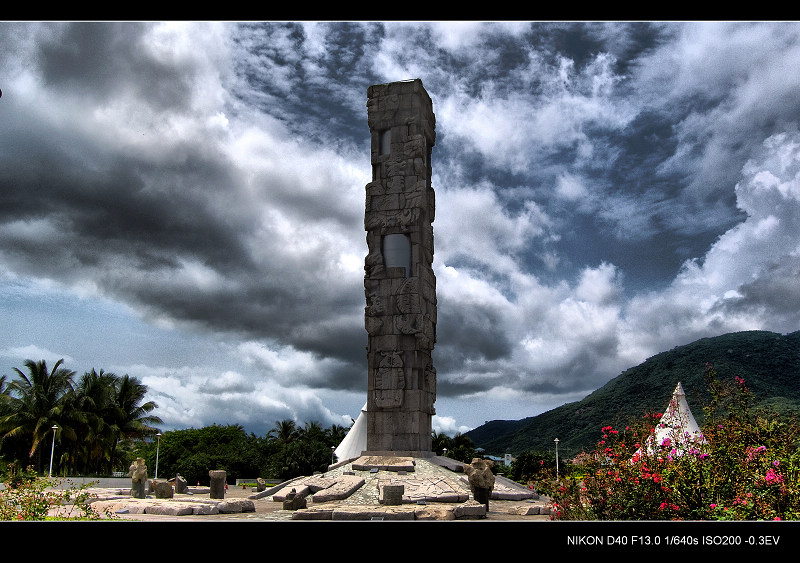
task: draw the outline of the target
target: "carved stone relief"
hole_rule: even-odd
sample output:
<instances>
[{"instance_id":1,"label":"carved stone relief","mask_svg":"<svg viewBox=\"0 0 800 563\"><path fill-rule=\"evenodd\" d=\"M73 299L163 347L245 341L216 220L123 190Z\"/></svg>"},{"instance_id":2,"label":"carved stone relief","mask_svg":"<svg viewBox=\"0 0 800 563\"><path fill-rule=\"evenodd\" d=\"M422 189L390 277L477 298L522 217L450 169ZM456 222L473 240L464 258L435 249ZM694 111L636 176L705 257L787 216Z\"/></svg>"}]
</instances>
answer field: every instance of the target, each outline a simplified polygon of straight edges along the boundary
<instances>
[{"instance_id":1,"label":"carved stone relief","mask_svg":"<svg viewBox=\"0 0 800 563\"><path fill-rule=\"evenodd\" d=\"M403 402L403 391L405 388L405 377L402 358L400 353L396 351L378 351L382 357L375 372L374 392L375 396L375 405L379 408L393 408L400 407Z\"/></svg>"}]
</instances>

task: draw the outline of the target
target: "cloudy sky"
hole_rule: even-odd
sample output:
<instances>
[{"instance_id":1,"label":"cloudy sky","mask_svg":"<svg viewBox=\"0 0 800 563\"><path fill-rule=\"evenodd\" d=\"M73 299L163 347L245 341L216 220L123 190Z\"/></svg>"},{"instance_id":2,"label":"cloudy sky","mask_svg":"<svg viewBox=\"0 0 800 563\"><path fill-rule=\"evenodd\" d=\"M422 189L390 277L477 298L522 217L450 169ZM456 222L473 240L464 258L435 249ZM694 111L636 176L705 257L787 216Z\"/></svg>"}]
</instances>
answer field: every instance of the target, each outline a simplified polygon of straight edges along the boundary
<instances>
[{"instance_id":1,"label":"cloudy sky","mask_svg":"<svg viewBox=\"0 0 800 563\"><path fill-rule=\"evenodd\" d=\"M647 357L699 338L752 328L787 333L800 329L800 23L531 23L527 22L21 23L0 23L0 372L8 376L27 359L64 362L79 375L93 368L140 377L168 429L234 423L260 435L283 419L348 425L366 400L366 332L363 325L364 189L371 177L365 94L369 85L419 77L432 98L437 130L432 181L437 201L434 262L439 308L434 360L438 375L436 430L453 434L495 419L521 419L581 398Z\"/></svg>"}]
</instances>

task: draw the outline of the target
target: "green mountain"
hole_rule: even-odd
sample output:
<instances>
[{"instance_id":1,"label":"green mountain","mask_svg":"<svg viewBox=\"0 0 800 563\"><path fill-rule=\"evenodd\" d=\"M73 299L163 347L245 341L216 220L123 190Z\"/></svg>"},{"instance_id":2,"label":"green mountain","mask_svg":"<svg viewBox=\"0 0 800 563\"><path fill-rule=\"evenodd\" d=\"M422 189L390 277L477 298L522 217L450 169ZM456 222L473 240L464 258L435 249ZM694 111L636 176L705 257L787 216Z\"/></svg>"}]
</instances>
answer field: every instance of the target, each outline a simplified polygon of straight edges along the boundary
<instances>
[{"instance_id":1,"label":"green mountain","mask_svg":"<svg viewBox=\"0 0 800 563\"><path fill-rule=\"evenodd\" d=\"M572 456L583 450L591 451L600 438L601 428L608 425L619 427L647 413L662 412L667 405L678 382L682 383L693 414L702 427L703 408L710 399L703 379L707 362L716 368L720 380L742 377L755 396L756 406L769 406L781 412L800 412L800 331L784 335L765 331L746 331L702 339L653 356L641 364L625 371L580 401L567 404L539 415L515 421L501 420L491 421L465 434L487 454L501 456L507 453L518 455L527 451L549 451L554 449L554 439L559 438L559 455Z\"/></svg>"}]
</instances>

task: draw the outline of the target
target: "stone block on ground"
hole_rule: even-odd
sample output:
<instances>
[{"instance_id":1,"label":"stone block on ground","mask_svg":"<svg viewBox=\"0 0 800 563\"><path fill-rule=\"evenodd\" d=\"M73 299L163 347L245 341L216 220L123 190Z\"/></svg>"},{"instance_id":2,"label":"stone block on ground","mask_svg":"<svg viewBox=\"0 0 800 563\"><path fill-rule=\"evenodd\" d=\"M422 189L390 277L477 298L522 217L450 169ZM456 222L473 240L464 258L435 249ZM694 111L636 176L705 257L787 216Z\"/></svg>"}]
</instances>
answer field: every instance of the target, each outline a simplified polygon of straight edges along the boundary
<instances>
[{"instance_id":1,"label":"stone block on ground","mask_svg":"<svg viewBox=\"0 0 800 563\"><path fill-rule=\"evenodd\" d=\"M311 489L304 485L292 484L285 487L272 495L272 500L276 502L282 502L294 491L295 494L303 498L311 494Z\"/></svg>"},{"instance_id":2,"label":"stone block on ground","mask_svg":"<svg viewBox=\"0 0 800 563\"><path fill-rule=\"evenodd\" d=\"M255 506L253 501L248 499L232 498L218 503L217 506L220 514L227 514L247 512L255 512Z\"/></svg>"},{"instance_id":3,"label":"stone block on ground","mask_svg":"<svg viewBox=\"0 0 800 563\"><path fill-rule=\"evenodd\" d=\"M173 498L174 494L173 486L168 480L158 479L153 479L152 484L153 491L157 499L166 499Z\"/></svg>"},{"instance_id":4,"label":"stone block on ground","mask_svg":"<svg viewBox=\"0 0 800 563\"><path fill-rule=\"evenodd\" d=\"M527 494L523 492L515 491L496 486L496 488L492 490L491 497L492 500L503 500L516 501L528 499L533 498L531 494Z\"/></svg>"},{"instance_id":5,"label":"stone block on ground","mask_svg":"<svg viewBox=\"0 0 800 563\"><path fill-rule=\"evenodd\" d=\"M345 499L352 495L352 494L365 484L365 479L354 475L343 475L331 486L314 494L311 500L316 503L323 502L327 502Z\"/></svg>"},{"instance_id":6,"label":"stone block on ground","mask_svg":"<svg viewBox=\"0 0 800 563\"><path fill-rule=\"evenodd\" d=\"M499 475L495 477L494 486L491 497L494 500L515 500L538 499L538 495L532 490L522 485Z\"/></svg>"},{"instance_id":7,"label":"stone block on ground","mask_svg":"<svg viewBox=\"0 0 800 563\"><path fill-rule=\"evenodd\" d=\"M461 462L446 457L440 456L434 456L429 460L435 464L448 469L451 471L458 473L463 473L465 464Z\"/></svg>"},{"instance_id":8,"label":"stone block on ground","mask_svg":"<svg viewBox=\"0 0 800 563\"><path fill-rule=\"evenodd\" d=\"M145 514L173 516L191 515L193 512L193 508L189 505L174 503L162 503L157 504L153 504L146 507Z\"/></svg>"},{"instance_id":9,"label":"stone block on ground","mask_svg":"<svg viewBox=\"0 0 800 563\"><path fill-rule=\"evenodd\" d=\"M442 521L455 520L456 518L454 509L451 507L432 505L418 505L415 509L415 520L431 520Z\"/></svg>"},{"instance_id":10,"label":"stone block on ground","mask_svg":"<svg viewBox=\"0 0 800 563\"><path fill-rule=\"evenodd\" d=\"M294 489L289 493L288 493L283 501L283 506L281 507L285 510L294 510L303 509L307 507L307 501L305 496L302 496L295 493Z\"/></svg>"},{"instance_id":11,"label":"stone block on ground","mask_svg":"<svg viewBox=\"0 0 800 563\"><path fill-rule=\"evenodd\" d=\"M129 504L118 510L113 511L116 512L125 512L131 514L145 514L146 512L147 506L143 504L132 504L134 505Z\"/></svg>"},{"instance_id":12,"label":"stone block on ground","mask_svg":"<svg viewBox=\"0 0 800 563\"><path fill-rule=\"evenodd\" d=\"M355 470L368 471L372 469L376 469L390 471L402 471L413 472L415 469L413 457L397 456L362 456L353 462L352 467Z\"/></svg>"},{"instance_id":13,"label":"stone block on ground","mask_svg":"<svg viewBox=\"0 0 800 563\"><path fill-rule=\"evenodd\" d=\"M377 508L373 506L351 506L349 507L340 507L333 510L332 515L332 520L348 521L349 520L373 520L377 519L384 520L415 520L414 508L392 507L388 507L384 509Z\"/></svg>"},{"instance_id":14,"label":"stone block on ground","mask_svg":"<svg viewBox=\"0 0 800 563\"><path fill-rule=\"evenodd\" d=\"M215 499L223 499L225 496L225 489L227 474L225 470L209 470L210 486L210 498Z\"/></svg>"},{"instance_id":15,"label":"stone block on ground","mask_svg":"<svg viewBox=\"0 0 800 563\"><path fill-rule=\"evenodd\" d=\"M315 475L302 480L302 485L308 487L311 493L313 494L325 489L329 488L335 484L336 480L332 478L327 478L319 475Z\"/></svg>"},{"instance_id":16,"label":"stone block on ground","mask_svg":"<svg viewBox=\"0 0 800 563\"><path fill-rule=\"evenodd\" d=\"M192 505L192 515L216 515L220 513L217 503L197 503Z\"/></svg>"},{"instance_id":17,"label":"stone block on ground","mask_svg":"<svg viewBox=\"0 0 800 563\"><path fill-rule=\"evenodd\" d=\"M508 514L525 516L526 515L540 515L541 506L533 504L528 505L515 506L508 509Z\"/></svg>"},{"instance_id":18,"label":"stone block on ground","mask_svg":"<svg viewBox=\"0 0 800 563\"><path fill-rule=\"evenodd\" d=\"M314 508L301 509L293 512L291 518L293 520L332 520L333 508L318 508L314 507Z\"/></svg>"},{"instance_id":19,"label":"stone block on ground","mask_svg":"<svg viewBox=\"0 0 800 563\"><path fill-rule=\"evenodd\" d=\"M186 494L188 490L188 485L186 481L180 474L176 474L176 476L173 481L174 485L174 489L175 493L180 494Z\"/></svg>"},{"instance_id":20,"label":"stone block on ground","mask_svg":"<svg viewBox=\"0 0 800 563\"><path fill-rule=\"evenodd\" d=\"M454 508L454 515L456 519L481 519L486 517L486 506L473 500L470 500Z\"/></svg>"},{"instance_id":21,"label":"stone block on ground","mask_svg":"<svg viewBox=\"0 0 800 563\"><path fill-rule=\"evenodd\" d=\"M387 505L399 505L403 503L404 485L402 484L386 484L380 488L379 503Z\"/></svg>"}]
</instances>

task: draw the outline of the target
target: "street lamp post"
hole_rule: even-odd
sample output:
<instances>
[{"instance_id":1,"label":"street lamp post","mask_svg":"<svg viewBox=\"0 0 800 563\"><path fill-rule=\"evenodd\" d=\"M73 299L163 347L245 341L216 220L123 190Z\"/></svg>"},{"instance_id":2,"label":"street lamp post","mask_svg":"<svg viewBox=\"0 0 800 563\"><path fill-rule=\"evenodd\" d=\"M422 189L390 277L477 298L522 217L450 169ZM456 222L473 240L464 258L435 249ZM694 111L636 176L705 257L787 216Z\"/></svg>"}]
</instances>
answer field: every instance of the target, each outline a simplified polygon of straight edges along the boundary
<instances>
[{"instance_id":1,"label":"street lamp post","mask_svg":"<svg viewBox=\"0 0 800 563\"><path fill-rule=\"evenodd\" d=\"M155 472L154 479L157 479L158 469L159 450L160 444L160 437L162 436L161 432L156 434L157 440L157 451L155 468Z\"/></svg>"},{"instance_id":2,"label":"street lamp post","mask_svg":"<svg viewBox=\"0 0 800 563\"><path fill-rule=\"evenodd\" d=\"M49 472L49 477L52 477L52 471L54 451L54 446L56 434L56 432L59 428L56 424L51 427L53 431L53 439L51 448L51 452Z\"/></svg>"},{"instance_id":3,"label":"street lamp post","mask_svg":"<svg viewBox=\"0 0 800 563\"><path fill-rule=\"evenodd\" d=\"M558 447L559 439L555 438L554 442L555 442L556 462L556 472L558 478L559 472L559 464L558 451Z\"/></svg>"}]
</instances>

